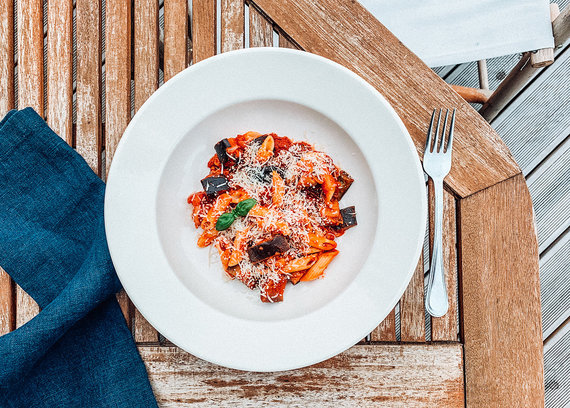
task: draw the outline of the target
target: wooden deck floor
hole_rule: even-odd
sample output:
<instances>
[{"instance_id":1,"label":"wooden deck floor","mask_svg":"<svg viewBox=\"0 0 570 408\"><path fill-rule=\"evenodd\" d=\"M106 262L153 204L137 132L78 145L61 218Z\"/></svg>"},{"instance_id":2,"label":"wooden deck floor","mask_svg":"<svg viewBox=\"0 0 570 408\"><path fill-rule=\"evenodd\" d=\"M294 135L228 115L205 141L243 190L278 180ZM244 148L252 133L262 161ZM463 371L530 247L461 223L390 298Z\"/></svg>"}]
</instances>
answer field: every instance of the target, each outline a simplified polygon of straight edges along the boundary
<instances>
[{"instance_id":1,"label":"wooden deck floor","mask_svg":"<svg viewBox=\"0 0 570 408\"><path fill-rule=\"evenodd\" d=\"M541 293L545 368L546 408L570 407L570 79L570 44L566 43L559 52L554 64L538 72L528 85L519 93L491 124L503 138L521 167L526 178L533 201L538 232L540 255ZM447 67L433 69L449 83L466 86L479 87L476 62ZM494 89L520 58L519 54L488 60L490 88ZM570 1L557 1L561 9L568 6Z\"/></svg>"}]
</instances>

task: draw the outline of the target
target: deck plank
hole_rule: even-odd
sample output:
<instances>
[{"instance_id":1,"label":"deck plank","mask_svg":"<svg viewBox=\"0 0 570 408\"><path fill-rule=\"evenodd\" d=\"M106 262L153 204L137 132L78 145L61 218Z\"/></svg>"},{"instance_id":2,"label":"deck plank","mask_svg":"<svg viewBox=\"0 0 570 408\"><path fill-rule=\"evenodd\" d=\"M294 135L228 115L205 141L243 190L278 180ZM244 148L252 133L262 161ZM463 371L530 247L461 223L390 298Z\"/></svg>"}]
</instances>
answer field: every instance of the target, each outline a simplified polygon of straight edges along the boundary
<instances>
[{"instance_id":1,"label":"deck plank","mask_svg":"<svg viewBox=\"0 0 570 408\"><path fill-rule=\"evenodd\" d=\"M464 407L462 351L460 344L412 345L362 345L356 346L337 356L313 366L292 371L269 373L258 373L232 370L203 361L175 347L138 347L145 362L151 383L160 407L191 407L282 406L354 407L359 406L421 407Z\"/></svg>"},{"instance_id":2,"label":"deck plank","mask_svg":"<svg viewBox=\"0 0 570 408\"><path fill-rule=\"evenodd\" d=\"M570 47L563 51L552 65L542 70L540 75L514 99L508 107L492 122L492 126L496 129L510 149L525 175L530 173L560 142L570 134L570 87L563 85L568 83L570 75Z\"/></svg>"},{"instance_id":3,"label":"deck plank","mask_svg":"<svg viewBox=\"0 0 570 408\"><path fill-rule=\"evenodd\" d=\"M101 0L77 0L76 5L76 110L76 128L75 143L77 152L83 157L94 172L101 177L102 165L102 89L101 22Z\"/></svg>"},{"instance_id":4,"label":"deck plank","mask_svg":"<svg viewBox=\"0 0 570 408\"><path fill-rule=\"evenodd\" d=\"M400 300L400 339L404 342L426 342L425 331L424 288L424 262L422 253L419 260L418 264L409 285Z\"/></svg>"},{"instance_id":5,"label":"deck plank","mask_svg":"<svg viewBox=\"0 0 570 408\"><path fill-rule=\"evenodd\" d=\"M273 29L271 23L264 18L255 7L250 5L249 10L249 47L271 47L273 44Z\"/></svg>"},{"instance_id":6,"label":"deck plank","mask_svg":"<svg viewBox=\"0 0 570 408\"><path fill-rule=\"evenodd\" d=\"M545 408L552 408L567 407L570 403L570 321L562 330L554 340L552 345L545 346L544 363L545 361Z\"/></svg>"},{"instance_id":7,"label":"deck plank","mask_svg":"<svg viewBox=\"0 0 570 408\"><path fill-rule=\"evenodd\" d=\"M47 14L47 98L46 115L48 125L70 145L73 145L72 120L73 80L73 35L72 31L73 13L73 0L49 0Z\"/></svg>"},{"instance_id":8,"label":"deck plank","mask_svg":"<svg viewBox=\"0 0 570 408\"><path fill-rule=\"evenodd\" d=\"M394 342L397 340L396 331L396 323L395 308L386 317L370 334L370 341L377 341Z\"/></svg>"}]
</instances>

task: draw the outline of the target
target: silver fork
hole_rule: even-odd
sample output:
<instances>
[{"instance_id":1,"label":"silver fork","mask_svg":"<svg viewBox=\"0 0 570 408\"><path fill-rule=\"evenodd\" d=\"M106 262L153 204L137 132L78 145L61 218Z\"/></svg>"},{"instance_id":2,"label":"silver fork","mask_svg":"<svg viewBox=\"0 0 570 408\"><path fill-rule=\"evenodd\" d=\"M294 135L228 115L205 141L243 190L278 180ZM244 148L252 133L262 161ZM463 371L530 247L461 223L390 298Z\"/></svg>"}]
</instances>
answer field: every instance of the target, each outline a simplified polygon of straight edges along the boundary
<instances>
[{"instance_id":1,"label":"silver fork","mask_svg":"<svg viewBox=\"0 0 570 408\"><path fill-rule=\"evenodd\" d=\"M446 314L448 309L448 298L445 279L445 273L443 265L442 246L443 197L443 180L450 171L455 117L455 108L453 112L447 139L445 136L449 113L447 109L443 127L440 133L440 127L442 112L441 108L439 112L436 130L434 136L433 127L437 110L434 109L429 127L423 159L423 169L433 181L435 196L435 219L432 256L430 266L430 273L425 304L427 312L434 317L440 317Z\"/></svg>"}]
</instances>

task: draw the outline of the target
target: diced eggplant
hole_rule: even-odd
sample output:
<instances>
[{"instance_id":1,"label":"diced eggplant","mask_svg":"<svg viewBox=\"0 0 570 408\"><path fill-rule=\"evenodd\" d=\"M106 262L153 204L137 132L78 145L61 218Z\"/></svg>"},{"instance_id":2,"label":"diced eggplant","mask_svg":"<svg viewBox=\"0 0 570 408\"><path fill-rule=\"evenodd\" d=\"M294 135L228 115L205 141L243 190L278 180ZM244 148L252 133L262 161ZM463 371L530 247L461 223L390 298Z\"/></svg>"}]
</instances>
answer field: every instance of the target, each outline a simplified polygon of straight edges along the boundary
<instances>
[{"instance_id":1,"label":"diced eggplant","mask_svg":"<svg viewBox=\"0 0 570 408\"><path fill-rule=\"evenodd\" d=\"M346 171L342 170L341 169L340 174L337 178L338 184L333 196L333 200L339 201L350 187L354 180Z\"/></svg>"},{"instance_id":2,"label":"diced eggplant","mask_svg":"<svg viewBox=\"0 0 570 408\"><path fill-rule=\"evenodd\" d=\"M258 171L257 171L251 175L259 181L263 182L264 183L271 183L272 181L272 175L273 171L275 171L283 178L285 173L284 172L281 168L274 166L268 165L270 166L264 166Z\"/></svg>"},{"instance_id":3,"label":"diced eggplant","mask_svg":"<svg viewBox=\"0 0 570 408\"><path fill-rule=\"evenodd\" d=\"M347 229L357 225L357 222L355 208L354 206L350 206L340 210L340 213L342 217L343 221L343 222L341 226L342 229Z\"/></svg>"},{"instance_id":4,"label":"diced eggplant","mask_svg":"<svg viewBox=\"0 0 570 408\"><path fill-rule=\"evenodd\" d=\"M251 247L247 250L249 258L252 263L256 263L266 259L278 253L284 253L289 249L289 245L286 239L281 235L276 235L273 239L261 243Z\"/></svg>"},{"instance_id":5,"label":"diced eggplant","mask_svg":"<svg viewBox=\"0 0 570 408\"><path fill-rule=\"evenodd\" d=\"M230 147L231 145L228 139L226 138L215 144L214 148L220 163L226 163L229 158L226 149Z\"/></svg>"},{"instance_id":6,"label":"diced eggplant","mask_svg":"<svg viewBox=\"0 0 570 408\"><path fill-rule=\"evenodd\" d=\"M258 143L260 145L264 142L268 135L269 134L265 134L265 135L260 136L254 139L253 140L251 143Z\"/></svg>"},{"instance_id":7,"label":"diced eggplant","mask_svg":"<svg viewBox=\"0 0 570 408\"><path fill-rule=\"evenodd\" d=\"M203 188L207 195L212 196L228 190L230 188L227 180L225 177L220 175L221 176L215 176L207 177L201 180L201 185L202 183Z\"/></svg>"}]
</instances>

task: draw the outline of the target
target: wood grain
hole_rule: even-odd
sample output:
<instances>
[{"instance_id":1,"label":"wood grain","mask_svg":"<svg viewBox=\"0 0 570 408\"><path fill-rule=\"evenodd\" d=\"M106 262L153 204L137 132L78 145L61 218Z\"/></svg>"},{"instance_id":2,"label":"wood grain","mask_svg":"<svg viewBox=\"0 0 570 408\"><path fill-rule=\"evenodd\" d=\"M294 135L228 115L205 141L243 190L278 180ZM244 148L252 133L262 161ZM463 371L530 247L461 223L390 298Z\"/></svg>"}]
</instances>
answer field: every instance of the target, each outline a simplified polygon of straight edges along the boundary
<instances>
[{"instance_id":1,"label":"wood grain","mask_svg":"<svg viewBox=\"0 0 570 408\"><path fill-rule=\"evenodd\" d=\"M216 0L192 0L192 40L193 50L192 61L195 63L215 55L216 53Z\"/></svg>"},{"instance_id":2,"label":"wood grain","mask_svg":"<svg viewBox=\"0 0 570 408\"><path fill-rule=\"evenodd\" d=\"M0 5L0 90L0 118L3 118L8 111L14 108L14 15L13 0L1 0ZM7 273L0 267L0 336L15 329L15 292L14 284Z\"/></svg>"},{"instance_id":3,"label":"wood grain","mask_svg":"<svg viewBox=\"0 0 570 408\"><path fill-rule=\"evenodd\" d=\"M418 264L410 282L400 301L400 316L401 338L402 342L426 342L425 328L424 293L424 259L421 255Z\"/></svg>"},{"instance_id":4,"label":"wood grain","mask_svg":"<svg viewBox=\"0 0 570 408\"><path fill-rule=\"evenodd\" d=\"M278 2L270 0L254 0L255 4L261 9L305 50L331 59L345 66L364 78L388 100L404 122L421 158L424 148L427 128L432 110L437 107L457 108L453 162L452 169L447 179L448 186L461 198L520 173L518 168L508 149L494 130L456 93L418 58L407 49L377 20L356 1L338 2L334 0L285 0Z\"/></svg>"},{"instance_id":5,"label":"wood grain","mask_svg":"<svg viewBox=\"0 0 570 408\"><path fill-rule=\"evenodd\" d=\"M75 143L77 152L83 157L95 173L101 176L102 125L101 88L101 0L76 0L76 42L77 46L76 57L76 130Z\"/></svg>"},{"instance_id":6,"label":"wood grain","mask_svg":"<svg viewBox=\"0 0 570 408\"><path fill-rule=\"evenodd\" d=\"M220 23L221 27L221 36L220 40L221 48L221 53L244 48L245 37L244 16L244 0L221 0L221 19Z\"/></svg>"},{"instance_id":7,"label":"wood grain","mask_svg":"<svg viewBox=\"0 0 570 408\"><path fill-rule=\"evenodd\" d=\"M2 91L0 94L0 117L3 117L10 110L14 108L14 17L13 0L0 0L0 88Z\"/></svg>"},{"instance_id":8,"label":"wood grain","mask_svg":"<svg viewBox=\"0 0 570 408\"><path fill-rule=\"evenodd\" d=\"M462 352L460 344L419 345L380 345L356 346L333 358L309 367L292 371L269 373L259 373L231 370L201 360L174 347L138 347L146 366L154 392L161 407L220 407L265 406L372 407L380 406L401 407L462 407L464 402Z\"/></svg>"},{"instance_id":9,"label":"wood grain","mask_svg":"<svg viewBox=\"0 0 570 408\"><path fill-rule=\"evenodd\" d=\"M65 140L69 145L73 145L72 121L73 77L73 35L72 31L73 5L72 0L48 0L47 21L47 104L46 111L47 121L52 130Z\"/></svg>"},{"instance_id":10,"label":"wood grain","mask_svg":"<svg viewBox=\"0 0 570 408\"><path fill-rule=\"evenodd\" d=\"M188 2L185 0L164 0L164 81L167 81L179 72L186 68L188 64L187 57L188 25Z\"/></svg>"},{"instance_id":11,"label":"wood grain","mask_svg":"<svg viewBox=\"0 0 570 408\"><path fill-rule=\"evenodd\" d=\"M370 341L379 341L396 342L396 329L395 314L395 310L392 310L388 315L370 334Z\"/></svg>"},{"instance_id":12,"label":"wood grain","mask_svg":"<svg viewBox=\"0 0 570 408\"><path fill-rule=\"evenodd\" d=\"M20 327L37 315L41 311L38 305L33 298L26 293L20 286L16 285L16 328Z\"/></svg>"},{"instance_id":13,"label":"wood grain","mask_svg":"<svg viewBox=\"0 0 570 408\"><path fill-rule=\"evenodd\" d=\"M279 38L279 47L285 48L296 49L301 49L295 43L288 39L288 37L280 33Z\"/></svg>"},{"instance_id":14,"label":"wood grain","mask_svg":"<svg viewBox=\"0 0 570 408\"><path fill-rule=\"evenodd\" d=\"M42 0L18 0L17 5L18 31L18 105L20 110L26 107L32 107L40 116L44 117L43 83L44 85L43 70L43 4Z\"/></svg>"},{"instance_id":15,"label":"wood grain","mask_svg":"<svg viewBox=\"0 0 570 408\"><path fill-rule=\"evenodd\" d=\"M18 31L18 108L32 107L40 116L44 117L44 109L43 86L44 82L43 73L43 5L42 0L18 0L17 5ZM16 327L19 327L36 315L39 311L39 306L27 293L17 286L16 293Z\"/></svg>"},{"instance_id":16,"label":"wood grain","mask_svg":"<svg viewBox=\"0 0 570 408\"><path fill-rule=\"evenodd\" d=\"M538 258L538 246L530 196L522 174L512 178L460 201L460 252L462 283L463 319L463 336L465 353L466 399L468 406L479 407L542 407L544 403L543 354L542 344Z\"/></svg>"},{"instance_id":17,"label":"wood grain","mask_svg":"<svg viewBox=\"0 0 570 408\"><path fill-rule=\"evenodd\" d=\"M457 240L456 236L457 232L456 225L456 204L454 196L444 189L443 208L443 259L449 303L449 308L447 313L443 317L435 318L431 317L431 335L432 341L457 341L459 332L458 323L458 300L457 255L456 250ZM430 216L429 226L430 234L430 258L433 249L433 245L435 197L431 178L428 184L428 189Z\"/></svg>"},{"instance_id":18,"label":"wood grain","mask_svg":"<svg viewBox=\"0 0 570 408\"><path fill-rule=\"evenodd\" d=\"M8 274L0 267L0 336L9 332L15 329L15 318L16 314L15 309L15 292L14 284Z\"/></svg>"},{"instance_id":19,"label":"wood grain","mask_svg":"<svg viewBox=\"0 0 570 408\"><path fill-rule=\"evenodd\" d=\"M131 4L130 0L118 0L106 3L106 45L105 76L106 107L105 128L105 140L106 174L108 175L115 150L131 116L131 102L130 98L131 88ZM117 296L120 305L128 325L131 327L133 315L132 310L132 304L123 290Z\"/></svg>"},{"instance_id":20,"label":"wood grain","mask_svg":"<svg viewBox=\"0 0 570 408\"><path fill-rule=\"evenodd\" d=\"M158 0L134 0L134 78L135 84L134 105L136 112L158 87L159 63L158 47L159 35L158 17L159 9ZM158 342L158 333L145 319L138 310L134 309L133 321L135 341L144 342Z\"/></svg>"},{"instance_id":21,"label":"wood grain","mask_svg":"<svg viewBox=\"0 0 570 408\"><path fill-rule=\"evenodd\" d=\"M271 23L266 20L253 6L249 6L249 47L269 47L273 46L273 29Z\"/></svg>"}]
</instances>

